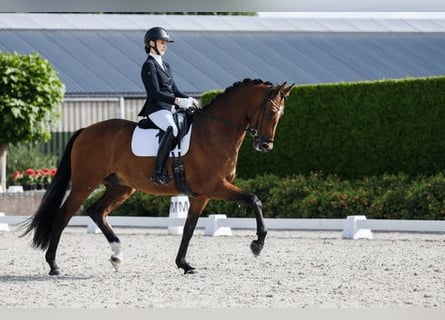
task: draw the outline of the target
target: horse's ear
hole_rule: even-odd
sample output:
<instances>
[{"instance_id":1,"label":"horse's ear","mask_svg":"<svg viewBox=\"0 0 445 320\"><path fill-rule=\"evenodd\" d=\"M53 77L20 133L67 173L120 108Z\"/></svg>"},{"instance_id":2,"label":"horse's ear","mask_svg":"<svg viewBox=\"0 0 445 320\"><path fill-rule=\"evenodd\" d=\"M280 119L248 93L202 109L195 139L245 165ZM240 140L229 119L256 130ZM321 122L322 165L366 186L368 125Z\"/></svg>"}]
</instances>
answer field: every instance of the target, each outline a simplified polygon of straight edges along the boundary
<instances>
[{"instance_id":1,"label":"horse's ear","mask_svg":"<svg viewBox=\"0 0 445 320\"><path fill-rule=\"evenodd\" d=\"M288 96L290 92L295 85L295 83L292 84L285 88L284 89L284 86L282 90L286 97L287 96ZM286 84L286 83L287 82L283 83Z\"/></svg>"},{"instance_id":2,"label":"horse's ear","mask_svg":"<svg viewBox=\"0 0 445 320\"><path fill-rule=\"evenodd\" d=\"M273 94L279 95L277 94L285 92L283 91L287 82L285 82L281 84L277 84L273 86L272 91L273 92L275 93Z\"/></svg>"},{"instance_id":3,"label":"horse's ear","mask_svg":"<svg viewBox=\"0 0 445 320\"><path fill-rule=\"evenodd\" d=\"M284 82L279 86L280 90L284 90L285 86L286 86L287 82Z\"/></svg>"}]
</instances>

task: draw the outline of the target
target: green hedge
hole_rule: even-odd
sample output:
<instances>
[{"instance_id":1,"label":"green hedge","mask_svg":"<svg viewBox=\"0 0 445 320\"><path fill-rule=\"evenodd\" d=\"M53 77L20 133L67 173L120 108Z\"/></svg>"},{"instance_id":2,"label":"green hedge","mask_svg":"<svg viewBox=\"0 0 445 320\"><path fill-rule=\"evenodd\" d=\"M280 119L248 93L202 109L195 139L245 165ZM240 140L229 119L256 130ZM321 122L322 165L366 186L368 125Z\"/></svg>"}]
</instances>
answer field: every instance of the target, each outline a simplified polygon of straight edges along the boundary
<instances>
[{"instance_id":1,"label":"green hedge","mask_svg":"<svg viewBox=\"0 0 445 320\"><path fill-rule=\"evenodd\" d=\"M286 178L269 175L258 176L254 179L237 179L236 184L243 189L254 193L263 201L264 216L268 218L343 218L349 215L365 215L369 218L382 219L411 219L444 220L445 216L445 176L442 172L431 176L420 176L416 178L412 178L405 174L375 176L358 179L341 179L337 176L314 173L306 176L302 175L296 175ZM168 216L170 197L152 196L137 192L119 208L112 212L113 215L164 216ZM242 203L211 200L208 205L203 215L214 214L226 214L230 217L253 217L251 210ZM87 201L85 207L100 196L102 192L98 192Z\"/></svg>"},{"instance_id":2,"label":"green hedge","mask_svg":"<svg viewBox=\"0 0 445 320\"><path fill-rule=\"evenodd\" d=\"M253 151L252 139L247 137L241 149L238 164L238 177L250 178L260 174L268 173L284 177L295 174L308 174L313 171L320 171L346 178L356 178L375 175L405 173L411 176L419 174L433 174L445 169L445 93L445 77L380 81L372 82L348 83L296 86L286 104L285 115L278 126L275 147L272 152L265 154ZM221 91L212 91L204 94L202 100L203 106Z\"/></svg>"}]
</instances>

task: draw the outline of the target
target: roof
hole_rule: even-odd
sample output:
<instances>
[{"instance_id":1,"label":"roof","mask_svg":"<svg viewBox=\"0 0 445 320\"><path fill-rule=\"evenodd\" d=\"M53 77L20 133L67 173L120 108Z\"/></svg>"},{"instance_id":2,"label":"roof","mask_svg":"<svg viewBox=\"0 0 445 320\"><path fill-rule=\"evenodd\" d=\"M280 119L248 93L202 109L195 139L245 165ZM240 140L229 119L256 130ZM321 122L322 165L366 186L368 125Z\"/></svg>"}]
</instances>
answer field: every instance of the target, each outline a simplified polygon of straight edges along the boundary
<instances>
[{"instance_id":1,"label":"roof","mask_svg":"<svg viewBox=\"0 0 445 320\"><path fill-rule=\"evenodd\" d=\"M176 82L181 90L189 94L197 95L206 90L225 88L244 78L259 78L276 83L286 81L302 84L386 79L445 75L445 20L441 18L429 19L306 18L264 18L251 16L103 15L81 14L0 14L0 50L23 53L37 52L52 63L66 86L68 96L83 95L118 95L137 96L146 95L140 76L140 68L146 56L142 41L146 29L159 24L171 31L176 43L170 44L165 58L172 66Z\"/></svg>"},{"instance_id":2,"label":"roof","mask_svg":"<svg viewBox=\"0 0 445 320\"><path fill-rule=\"evenodd\" d=\"M319 32L445 32L445 15L415 16L405 15L393 16L375 14L369 18L358 14L350 15L336 15L316 14L312 17L307 14L299 16L279 18L275 17L243 16L179 15L113 14L57 14L51 13L43 14L18 14L0 13L0 29L30 29L53 30L145 30L151 25L159 25L169 30L178 31L285 31L296 32L300 31Z\"/></svg>"}]
</instances>

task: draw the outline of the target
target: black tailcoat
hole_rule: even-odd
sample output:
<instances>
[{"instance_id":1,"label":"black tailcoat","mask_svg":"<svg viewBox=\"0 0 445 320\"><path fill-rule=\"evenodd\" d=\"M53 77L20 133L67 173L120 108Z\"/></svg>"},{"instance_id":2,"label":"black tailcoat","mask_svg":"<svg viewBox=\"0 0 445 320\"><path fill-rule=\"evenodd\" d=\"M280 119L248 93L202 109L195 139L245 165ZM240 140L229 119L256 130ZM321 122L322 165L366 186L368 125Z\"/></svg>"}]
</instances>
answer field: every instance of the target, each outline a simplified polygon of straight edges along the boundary
<instances>
[{"instance_id":1,"label":"black tailcoat","mask_svg":"<svg viewBox=\"0 0 445 320\"><path fill-rule=\"evenodd\" d=\"M147 116L154 112L162 109L171 110L172 105L174 105L174 101L176 97L184 98L188 97L178 89L173 79L171 69L168 63L164 62L164 71L162 68L150 54L142 66L141 75L147 94L147 97L144 106L137 116Z\"/></svg>"}]
</instances>

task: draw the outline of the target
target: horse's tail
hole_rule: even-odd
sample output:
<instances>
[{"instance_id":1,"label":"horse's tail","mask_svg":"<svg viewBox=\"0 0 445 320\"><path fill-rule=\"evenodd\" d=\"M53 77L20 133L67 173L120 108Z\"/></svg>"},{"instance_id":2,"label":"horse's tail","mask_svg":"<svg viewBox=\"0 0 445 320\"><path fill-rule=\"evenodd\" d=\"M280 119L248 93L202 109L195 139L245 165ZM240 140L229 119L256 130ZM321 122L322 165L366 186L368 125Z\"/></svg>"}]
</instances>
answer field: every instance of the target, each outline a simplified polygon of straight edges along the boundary
<instances>
[{"instance_id":1,"label":"horse's tail","mask_svg":"<svg viewBox=\"0 0 445 320\"><path fill-rule=\"evenodd\" d=\"M55 219L58 213L69 184L71 177L71 153L74 142L82 130L81 128L71 137L65 149L58 167L56 174L44 195L38 209L34 215L29 219L25 223L22 227L26 229L22 236L24 236L35 229L32 245L35 248L40 248L44 250L48 248L52 233Z\"/></svg>"}]
</instances>

